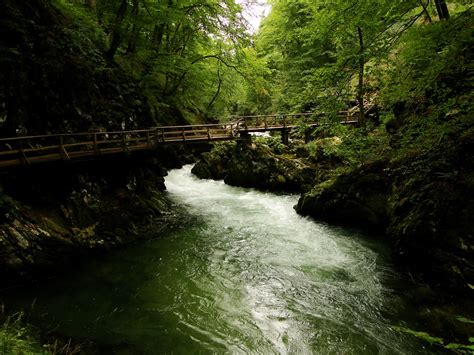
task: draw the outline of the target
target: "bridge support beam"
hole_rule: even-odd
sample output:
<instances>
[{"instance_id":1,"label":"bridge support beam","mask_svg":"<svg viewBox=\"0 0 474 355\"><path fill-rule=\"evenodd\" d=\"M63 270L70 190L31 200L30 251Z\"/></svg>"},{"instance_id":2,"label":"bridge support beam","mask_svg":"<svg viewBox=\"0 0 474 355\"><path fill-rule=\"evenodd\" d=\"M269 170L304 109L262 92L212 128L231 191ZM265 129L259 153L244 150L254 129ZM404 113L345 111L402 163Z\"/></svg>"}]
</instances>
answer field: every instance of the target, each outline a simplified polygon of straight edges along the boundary
<instances>
[{"instance_id":1,"label":"bridge support beam","mask_svg":"<svg viewBox=\"0 0 474 355\"><path fill-rule=\"evenodd\" d=\"M289 143L289 129L282 129L281 132L281 136L282 142L284 145L288 145Z\"/></svg>"},{"instance_id":2,"label":"bridge support beam","mask_svg":"<svg viewBox=\"0 0 474 355\"><path fill-rule=\"evenodd\" d=\"M309 143L313 139L312 134L312 129L308 128L306 128L304 134L304 138L305 144Z\"/></svg>"},{"instance_id":3,"label":"bridge support beam","mask_svg":"<svg viewBox=\"0 0 474 355\"><path fill-rule=\"evenodd\" d=\"M252 137L248 132L242 131L239 134L239 135L241 139L237 140L237 146L240 147L246 146L250 145L252 141Z\"/></svg>"}]
</instances>

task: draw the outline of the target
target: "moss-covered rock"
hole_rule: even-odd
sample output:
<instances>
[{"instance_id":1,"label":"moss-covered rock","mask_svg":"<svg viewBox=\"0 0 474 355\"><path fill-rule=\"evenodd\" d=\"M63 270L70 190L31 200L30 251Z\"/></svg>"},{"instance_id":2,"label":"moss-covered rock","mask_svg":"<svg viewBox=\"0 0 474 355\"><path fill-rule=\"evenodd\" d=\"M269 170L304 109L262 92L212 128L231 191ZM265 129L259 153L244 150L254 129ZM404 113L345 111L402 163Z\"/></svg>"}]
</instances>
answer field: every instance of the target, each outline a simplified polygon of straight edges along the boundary
<instances>
[{"instance_id":1,"label":"moss-covered rock","mask_svg":"<svg viewBox=\"0 0 474 355\"><path fill-rule=\"evenodd\" d=\"M459 141L445 140L428 151L392 164L394 179L393 216L387 232L388 236L395 246L395 251L399 259L425 275L431 282L472 291L474 281L474 223L471 218L474 214L474 165L472 160L473 136L467 132Z\"/></svg>"},{"instance_id":2,"label":"moss-covered rock","mask_svg":"<svg viewBox=\"0 0 474 355\"><path fill-rule=\"evenodd\" d=\"M175 209L164 193L164 176L166 171L158 159L147 152L126 157L117 157L120 161L110 158L103 161L89 162L85 164L40 166L16 171L2 177L2 186L3 190L0 194L0 274L4 277L30 276L41 272L45 269L54 270L54 266L69 262L72 256L114 248L123 244L149 237L152 230L154 236L158 235L160 230L173 223L176 218ZM36 179L31 180L32 173Z\"/></svg>"},{"instance_id":3,"label":"moss-covered rock","mask_svg":"<svg viewBox=\"0 0 474 355\"><path fill-rule=\"evenodd\" d=\"M427 151L415 153L393 161L382 161L365 165L337 178L317 185L310 191L302 195L296 207L298 213L341 224L346 224L367 229L375 229L384 233L393 246L394 254L401 265L407 266L418 275L431 283L472 292L474 281L474 224L472 220L474 213L474 167L472 155L474 144L474 135L468 131L461 138L448 137Z\"/></svg>"},{"instance_id":4,"label":"moss-covered rock","mask_svg":"<svg viewBox=\"0 0 474 355\"><path fill-rule=\"evenodd\" d=\"M212 151L201 154L199 161L194 166L192 170L193 174L202 179L207 179L220 180L224 179L227 175L230 161L237 145L235 142L227 142L225 143L218 143L214 145Z\"/></svg>"},{"instance_id":5,"label":"moss-covered rock","mask_svg":"<svg viewBox=\"0 0 474 355\"><path fill-rule=\"evenodd\" d=\"M234 143L228 143L217 145L215 149L208 153L203 154L202 157L194 167L192 171L195 175L201 178L220 179L224 179L225 183L233 186L250 187L264 190L279 191L300 191L305 187L311 184L314 178L314 173L304 161L293 156L282 154L275 154L269 146L261 142L239 142L238 144Z\"/></svg>"},{"instance_id":6,"label":"moss-covered rock","mask_svg":"<svg viewBox=\"0 0 474 355\"><path fill-rule=\"evenodd\" d=\"M386 169L386 162L380 161L357 169L348 174L341 175L333 181L329 180L317 185L310 191L302 195L295 209L299 214L311 216L318 219L328 220L340 224L353 225L367 229L383 230L387 227L390 213L389 200L391 193L391 181Z\"/></svg>"}]
</instances>

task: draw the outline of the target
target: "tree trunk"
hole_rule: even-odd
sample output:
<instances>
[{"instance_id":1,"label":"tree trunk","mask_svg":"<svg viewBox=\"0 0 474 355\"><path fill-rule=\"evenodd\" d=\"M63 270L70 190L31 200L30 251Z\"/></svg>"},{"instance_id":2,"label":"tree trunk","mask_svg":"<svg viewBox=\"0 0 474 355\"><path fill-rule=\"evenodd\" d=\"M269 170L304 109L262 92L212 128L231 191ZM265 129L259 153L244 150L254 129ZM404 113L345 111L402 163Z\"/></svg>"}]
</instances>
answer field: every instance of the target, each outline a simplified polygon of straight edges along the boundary
<instances>
[{"instance_id":1,"label":"tree trunk","mask_svg":"<svg viewBox=\"0 0 474 355\"><path fill-rule=\"evenodd\" d=\"M136 45L138 40L139 34L139 29L137 25L135 23L132 28L132 31L129 40L127 48L126 53L129 54L135 53L136 49Z\"/></svg>"},{"instance_id":2,"label":"tree trunk","mask_svg":"<svg viewBox=\"0 0 474 355\"><path fill-rule=\"evenodd\" d=\"M159 49L161 46L164 34L164 30L165 26L164 24L159 24L161 25L155 25L153 35L152 41Z\"/></svg>"},{"instance_id":3,"label":"tree trunk","mask_svg":"<svg viewBox=\"0 0 474 355\"><path fill-rule=\"evenodd\" d=\"M95 10L97 6L97 4L96 0L86 0L86 4L90 9Z\"/></svg>"},{"instance_id":4,"label":"tree trunk","mask_svg":"<svg viewBox=\"0 0 474 355\"><path fill-rule=\"evenodd\" d=\"M209 111L214 103L215 101L218 97L220 93L222 85L222 79L220 73L220 62L217 63L218 67L217 71L218 79L218 86L217 90L215 94L210 102L207 107L207 111Z\"/></svg>"},{"instance_id":5,"label":"tree trunk","mask_svg":"<svg viewBox=\"0 0 474 355\"><path fill-rule=\"evenodd\" d=\"M116 52L120 45L122 38L120 31L121 25L123 21L127 10L128 2L127 0L122 0L115 19L111 34L110 46L106 54L106 59L111 62L115 56Z\"/></svg>"},{"instance_id":6,"label":"tree trunk","mask_svg":"<svg viewBox=\"0 0 474 355\"><path fill-rule=\"evenodd\" d=\"M364 103L364 64L365 66L364 59L364 45L362 29L359 27L357 27L358 32L360 49L359 52L359 78L357 98L359 109L359 123L362 128L366 129L366 121Z\"/></svg>"},{"instance_id":7,"label":"tree trunk","mask_svg":"<svg viewBox=\"0 0 474 355\"><path fill-rule=\"evenodd\" d=\"M429 0L428 1L425 5L423 2L423 0L419 0L419 2L423 9L424 15L424 23L432 23L432 19L427 8L430 2Z\"/></svg>"},{"instance_id":8,"label":"tree trunk","mask_svg":"<svg viewBox=\"0 0 474 355\"><path fill-rule=\"evenodd\" d=\"M136 44L138 40L140 31L140 29L137 23L139 12L139 4L138 0L134 0L133 3L133 9L132 13L134 18L134 21L129 39L127 48L126 52L127 54L134 53L136 49Z\"/></svg>"},{"instance_id":9,"label":"tree trunk","mask_svg":"<svg viewBox=\"0 0 474 355\"><path fill-rule=\"evenodd\" d=\"M444 1L446 0L435 0L435 3L439 19L441 20L446 19L446 21L450 17L446 2Z\"/></svg>"}]
</instances>

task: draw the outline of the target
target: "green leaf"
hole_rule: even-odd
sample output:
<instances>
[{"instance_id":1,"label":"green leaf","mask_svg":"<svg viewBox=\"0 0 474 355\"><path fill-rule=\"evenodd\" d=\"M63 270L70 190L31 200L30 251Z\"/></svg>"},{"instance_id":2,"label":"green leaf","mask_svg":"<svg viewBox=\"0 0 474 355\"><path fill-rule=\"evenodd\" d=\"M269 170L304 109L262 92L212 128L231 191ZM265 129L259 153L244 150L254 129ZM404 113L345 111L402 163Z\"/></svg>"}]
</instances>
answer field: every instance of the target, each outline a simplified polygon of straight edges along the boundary
<instances>
[{"instance_id":1,"label":"green leaf","mask_svg":"<svg viewBox=\"0 0 474 355\"><path fill-rule=\"evenodd\" d=\"M446 349L456 349L469 350L473 350L474 352L474 345L468 345L455 343L451 343L445 346Z\"/></svg>"},{"instance_id":2,"label":"green leaf","mask_svg":"<svg viewBox=\"0 0 474 355\"><path fill-rule=\"evenodd\" d=\"M409 328L396 326L392 326L392 330L393 329L397 331L409 334L414 336L420 339L424 340L428 342L432 345L434 344L439 345L443 345L444 341L442 338L432 336L429 334L425 332L420 331L416 331Z\"/></svg>"},{"instance_id":3,"label":"green leaf","mask_svg":"<svg viewBox=\"0 0 474 355\"><path fill-rule=\"evenodd\" d=\"M463 323L474 324L474 320L472 320L462 316L457 316L455 319Z\"/></svg>"}]
</instances>

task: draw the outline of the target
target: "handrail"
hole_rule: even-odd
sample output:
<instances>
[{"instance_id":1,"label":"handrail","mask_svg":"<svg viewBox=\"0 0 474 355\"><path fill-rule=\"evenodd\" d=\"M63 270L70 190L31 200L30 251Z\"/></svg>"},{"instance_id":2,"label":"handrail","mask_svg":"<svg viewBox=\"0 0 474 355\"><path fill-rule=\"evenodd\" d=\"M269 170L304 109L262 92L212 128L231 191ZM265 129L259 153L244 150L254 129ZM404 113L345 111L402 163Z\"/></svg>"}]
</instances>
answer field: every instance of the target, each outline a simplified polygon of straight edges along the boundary
<instances>
[{"instance_id":1,"label":"handrail","mask_svg":"<svg viewBox=\"0 0 474 355\"><path fill-rule=\"evenodd\" d=\"M45 138L73 137L85 136L90 135L114 135L127 134L140 133L153 132L157 130L181 129L184 128L211 127L224 127L230 124L228 122L223 124L204 124L192 125L170 126L158 126L146 129L132 130L110 131L93 131L89 132L67 133L58 133L43 135L20 136L16 137L0 138L0 142L16 140L40 139Z\"/></svg>"},{"instance_id":2,"label":"handrail","mask_svg":"<svg viewBox=\"0 0 474 355\"><path fill-rule=\"evenodd\" d=\"M294 118L307 116L318 117L325 114L305 112L307 113L236 116L229 122L206 124L166 126L158 126L145 129L112 131L101 131L70 133L61 133L0 138L0 168L7 168L15 166L52 161L77 159L116 153L125 153L138 150L148 150L153 149L160 144L185 143L194 143L240 139L245 133L252 132L277 130L286 131L295 127L297 123ZM348 120L348 116L353 117L349 112L339 112L339 115L344 115L345 119L342 124L358 123L353 120ZM313 127L321 124L315 121L306 123Z\"/></svg>"}]
</instances>

